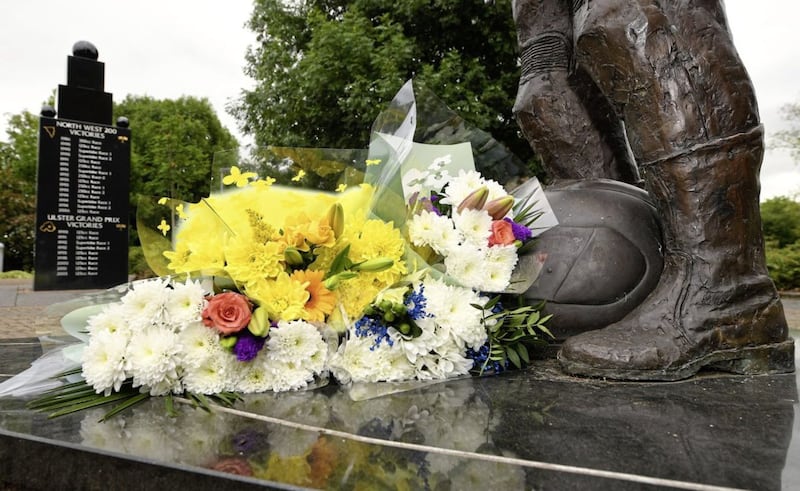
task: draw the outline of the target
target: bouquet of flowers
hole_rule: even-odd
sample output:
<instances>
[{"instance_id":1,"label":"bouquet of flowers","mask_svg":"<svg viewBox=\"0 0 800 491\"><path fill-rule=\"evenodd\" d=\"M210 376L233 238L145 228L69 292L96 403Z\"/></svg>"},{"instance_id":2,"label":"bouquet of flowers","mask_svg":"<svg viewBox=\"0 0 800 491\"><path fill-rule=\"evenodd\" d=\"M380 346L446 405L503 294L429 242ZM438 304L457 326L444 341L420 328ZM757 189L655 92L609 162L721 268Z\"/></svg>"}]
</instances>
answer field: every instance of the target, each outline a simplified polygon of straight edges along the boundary
<instances>
[{"instance_id":1,"label":"bouquet of flowers","mask_svg":"<svg viewBox=\"0 0 800 491\"><path fill-rule=\"evenodd\" d=\"M511 365L522 367L529 361L528 346L540 341L547 320L534 306L510 304L515 300L501 294L512 288L520 251L534 237L534 221L540 230L555 224L541 218L550 211L543 198L516 200L499 184L475 171L470 145L425 145L413 141L415 104L397 112L398 101L414 100L410 82L402 89L389 113L402 122L376 122L368 156L355 167L345 165L334 193L297 188L316 175L330 182L331 163L297 158L314 153L295 151L268 168L283 175L271 176L262 168L232 165L224 171L221 183L229 189L190 205L163 198L154 209L165 216L140 237L160 278L133 283L123 297L86 321L87 341L78 367L66 375L82 375L79 381L59 388L32 404L55 415L116 401L108 417L151 396L165 396L171 412L172 395L184 395L205 408L210 400L232 405L241 393L295 390L321 384L330 372L341 383L440 380L471 373L500 372ZM147 230L146 220L139 219L139 230Z\"/></svg>"}]
</instances>

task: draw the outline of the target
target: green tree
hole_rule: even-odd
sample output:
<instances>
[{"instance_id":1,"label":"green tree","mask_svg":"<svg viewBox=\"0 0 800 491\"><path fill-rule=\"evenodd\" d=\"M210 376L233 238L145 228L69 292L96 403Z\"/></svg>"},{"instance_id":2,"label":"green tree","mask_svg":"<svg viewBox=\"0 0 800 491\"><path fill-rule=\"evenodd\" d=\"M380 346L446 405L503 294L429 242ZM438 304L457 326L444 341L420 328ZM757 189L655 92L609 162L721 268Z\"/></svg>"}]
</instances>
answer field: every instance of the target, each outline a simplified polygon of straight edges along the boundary
<instances>
[{"instance_id":1,"label":"green tree","mask_svg":"<svg viewBox=\"0 0 800 491\"><path fill-rule=\"evenodd\" d=\"M38 143L38 116L26 111L8 117L6 132L6 141L0 141L0 217L0 240L5 246L3 266L5 270L32 270L34 242L36 178Z\"/></svg>"},{"instance_id":2,"label":"green tree","mask_svg":"<svg viewBox=\"0 0 800 491\"><path fill-rule=\"evenodd\" d=\"M791 290L800 288L800 203L788 197L783 196L770 199L761 204L761 213L766 249L767 264L770 276L780 290Z\"/></svg>"},{"instance_id":3,"label":"green tree","mask_svg":"<svg viewBox=\"0 0 800 491\"><path fill-rule=\"evenodd\" d=\"M515 29L509 0L501 0L488 4L483 0L309 0L294 2L282 0L256 0L248 26L256 33L258 43L248 51L246 73L258 83L229 108L246 133L253 134L258 145L272 145L356 148L366 147L372 122L406 80L412 78L433 90L441 99L473 125L490 133L524 161L533 162L533 152L518 130L512 112L519 76Z\"/></svg>"},{"instance_id":4,"label":"green tree","mask_svg":"<svg viewBox=\"0 0 800 491\"><path fill-rule=\"evenodd\" d=\"M129 96L115 106L115 116L126 116L129 120L132 133L131 162L131 195L134 206L138 196L165 196L195 202L210 192L211 168L215 152L234 149L238 146L236 139L223 127L208 100L185 96L175 100L168 99L160 100L145 96Z\"/></svg>"},{"instance_id":5,"label":"green tree","mask_svg":"<svg viewBox=\"0 0 800 491\"><path fill-rule=\"evenodd\" d=\"M774 242L780 248L782 248L800 241L800 203L788 197L783 196L769 199L761 204L761 213L762 223L765 240Z\"/></svg>"}]
</instances>

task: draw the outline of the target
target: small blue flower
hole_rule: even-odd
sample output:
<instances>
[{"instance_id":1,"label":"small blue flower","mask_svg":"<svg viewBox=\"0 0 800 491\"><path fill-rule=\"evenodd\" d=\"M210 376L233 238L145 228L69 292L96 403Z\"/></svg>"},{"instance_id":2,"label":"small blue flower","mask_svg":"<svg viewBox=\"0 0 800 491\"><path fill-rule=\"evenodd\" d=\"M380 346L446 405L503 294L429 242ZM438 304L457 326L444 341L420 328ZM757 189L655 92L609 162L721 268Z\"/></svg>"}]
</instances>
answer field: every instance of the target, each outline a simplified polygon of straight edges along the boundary
<instances>
[{"instance_id":1,"label":"small blue flower","mask_svg":"<svg viewBox=\"0 0 800 491\"><path fill-rule=\"evenodd\" d=\"M385 340L388 346L393 346L394 342L388 334L388 327L382 323L382 319L369 316L364 316L355 323L355 334L360 337L374 336L375 340L373 346L369 349L373 350L381 345L381 343Z\"/></svg>"},{"instance_id":2,"label":"small blue flower","mask_svg":"<svg viewBox=\"0 0 800 491\"><path fill-rule=\"evenodd\" d=\"M473 367L471 371L480 372L482 368L486 372L500 373L506 370L509 364L507 360L504 364L502 364L496 361L489 361L487 364L486 361L489 357L490 353L488 344L484 344L477 351L470 348L468 348L465 354L466 357L473 360Z\"/></svg>"},{"instance_id":3,"label":"small blue flower","mask_svg":"<svg viewBox=\"0 0 800 491\"><path fill-rule=\"evenodd\" d=\"M423 318L432 316L425 311L427 300L424 294L424 285L420 285L419 291L413 290L408 296L405 301L408 315L412 320L419 320Z\"/></svg>"}]
</instances>

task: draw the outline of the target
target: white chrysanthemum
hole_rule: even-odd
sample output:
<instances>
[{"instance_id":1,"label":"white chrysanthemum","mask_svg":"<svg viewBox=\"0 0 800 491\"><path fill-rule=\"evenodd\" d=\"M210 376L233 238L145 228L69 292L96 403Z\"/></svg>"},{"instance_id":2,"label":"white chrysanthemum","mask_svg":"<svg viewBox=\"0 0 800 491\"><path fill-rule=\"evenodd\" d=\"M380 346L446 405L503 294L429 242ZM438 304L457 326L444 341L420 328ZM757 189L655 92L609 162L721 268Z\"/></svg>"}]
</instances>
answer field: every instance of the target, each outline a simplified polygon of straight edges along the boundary
<instances>
[{"instance_id":1,"label":"white chrysanthemum","mask_svg":"<svg viewBox=\"0 0 800 491\"><path fill-rule=\"evenodd\" d=\"M428 305L428 312L434 316L434 320L438 325L440 329L447 332L455 343L462 349L466 346L474 348L478 348L486 342L487 334L482 323L482 312L472 304L482 305L486 301L473 291L469 289L446 285L440 282L436 282L426 287L426 294L429 300Z\"/></svg>"},{"instance_id":2,"label":"white chrysanthemum","mask_svg":"<svg viewBox=\"0 0 800 491\"><path fill-rule=\"evenodd\" d=\"M200 283L187 280L186 283L177 283L173 284L173 288L169 293L166 305L166 309L169 320L173 328L182 329L189 324L200 320L202 311L206 303L204 290Z\"/></svg>"},{"instance_id":3,"label":"white chrysanthemum","mask_svg":"<svg viewBox=\"0 0 800 491\"><path fill-rule=\"evenodd\" d=\"M148 388L151 395L163 395L173 391L180 391L180 380L178 374L179 363L182 351L179 334L166 329L151 328L139 332L131 339L126 356L126 369L134 379L134 386L143 386Z\"/></svg>"},{"instance_id":4,"label":"white chrysanthemum","mask_svg":"<svg viewBox=\"0 0 800 491\"><path fill-rule=\"evenodd\" d=\"M453 214L453 221L456 229L463 237L465 243L474 245L476 247L484 247L488 246L488 240L491 235L492 219L490 215L484 210L476 210L466 209L461 212Z\"/></svg>"},{"instance_id":5,"label":"white chrysanthemum","mask_svg":"<svg viewBox=\"0 0 800 491\"><path fill-rule=\"evenodd\" d=\"M219 345L219 335L216 331L198 322L190 324L179 334L180 338L180 342L183 348L182 357L182 364L188 367L197 367L208 358L216 358L227 352Z\"/></svg>"},{"instance_id":6,"label":"white chrysanthemum","mask_svg":"<svg viewBox=\"0 0 800 491\"><path fill-rule=\"evenodd\" d=\"M265 392L271 390L273 386L270 374L265 367L266 355L266 350L262 350L255 359L245 363L242 363L238 371L240 375L236 381L236 386L231 389L243 393L254 393Z\"/></svg>"},{"instance_id":7,"label":"white chrysanthemum","mask_svg":"<svg viewBox=\"0 0 800 491\"><path fill-rule=\"evenodd\" d=\"M183 377L184 388L190 392L202 394L213 394L225 391L228 387L234 374L231 371L227 358L231 356L230 354L220 350L219 356L209 356L204 359L198 364L190 367L186 367Z\"/></svg>"},{"instance_id":8,"label":"white chrysanthemum","mask_svg":"<svg viewBox=\"0 0 800 491\"><path fill-rule=\"evenodd\" d=\"M456 248L453 253L445 257L444 262L447 274L460 284L469 288L477 288L483 281L485 255L482 250L467 245L463 245Z\"/></svg>"},{"instance_id":9,"label":"white chrysanthemum","mask_svg":"<svg viewBox=\"0 0 800 491\"><path fill-rule=\"evenodd\" d=\"M270 389L277 392L302 389L308 386L308 383L314 380L315 373L304 366L303 360L293 361L288 362L268 356L264 365L271 383Z\"/></svg>"},{"instance_id":10,"label":"white chrysanthemum","mask_svg":"<svg viewBox=\"0 0 800 491\"><path fill-rule=\"evenodd\" d=\"M484 185L485 179L476 171L470 171L460 170L457 176L453 177L443 191L444 197L441 202L444 204L449 204L455 208L470 194Z\"/></svg>"},{"instance_id":11,"label":"white chrysanthemum","mask_svg":"<svg viewBox=\"0 0 800 491\"><path fill-rule=\"evenodd\" d=\"M82 357L82 374L88 384L92 386L97 393L103 392L107 396L113 391L118 391L128 376L125 371L126 361L126 349L128 342L127 335L102 330L98 332L90 338L88 345L84 349Z\"/></svg>"},{"instance_id":12,"label":"white chrysanthemum","mask_svg":"<svg viewBox=\"0 0 800 491\"><path fill-rule=\"evenodd\" d=\"M463 349L452 342L440 346L435 353L423 358L424 365L431 378L436 379L444 379L467 374L473 365L473 360L466 357Z\"/></svg>"},{"instance_id":13,"label":"white chrysanthemum","mask_svg":"<svg viewBox=\"0 0 800 491\"><path fill-rule=\"evenodd\" d=\"M128 324L122 317L122 307L120 303L116 303L108 306L101 312L91 317L87 321L87 330L92 336L101 331L107 331L113 333L121 333L130 334L130 329Z\"/></svg>"},{"instance_id":14,"label":"white chrysanthemum","mask_svg":"<svg viewBox=\"0 0 800 491\"><path fill-rule=\"evenodd\" d=\"M507 245L505 246L493 246L485 250L485 273L483 276L483 280L478 289L488 292L502 292L507 288L511 280L511 277L518 260L517 248L513 245Z\"/></svg>"},{"instance_id":15,"label":"white chrysanthemum","mask_svg":"<svg viewBox=\"0 0 800 491\"><path fill-rule=\"evenodd\" d=\"M132 288L126 295L121 298L121 303L123 307L120 312L121 317L135 330L139 330L158 322L162 319L165 307L165 300L167 297L168 279L157 279L138 282L134 283Z\"/></svg>"},{"instance_id":16,"label":"white chrysanthemum","mask_svg":"<svg viewBox=\"0 0 800 491\"><path fill-rule=\"evenodd\" d=\"M372 336L361 337L355 336L351 331L351 336L331 359L330 367L336 378L344 383L353 382L366 382L395 381L413 378L414 374L413 366L409 363L402 350L393 348L384 343L379 346L374 346L374 340Z\"/></svg>"},{"instance_id":17,"label":"white chrysanthemum","mask_svg":"<svg viewBox=\"0 0 800 491\"><path fill-rule=\"evenodd\" d=\"M431 246L439 254L446 255L450 248L454 247L460 241L460 237L456 232L454 225L451 219L445 216L440 216L433 212L423 211L418 214L413 216L408 222L409 237L413 244L417 246Z\"/></svg>"},{"instance_id":18,"label":"white chrysanthemum","mask_svg":"<svg viewBox=\"0 0 800 491\"><path fill-rule=\"evenodd\" d=\"M297 361L304 361L327 351L327 344L316 327L304 321L294 321L288 322L280 321L278 326L270 330L267 346L269 358L286 363Z\"/></svg>"},{"instance_id":19,"label":"white chrysanthemum","mask_svg":"<svg viewBox=\"0 0 800 491\"><path fill-rule=\"evenodd\" d=\"M447 224L443 224L443 226L438 229L438 233L434 235L431 246L436 253L445 257L451 254L464 240L464 236L456 230L452 220L447 220Z\"/></svg>"},{"instance_id":20,"label":"white chrysanthemum","mask_svg":"<svg viewBox=\"0 0 800 491\"><path fill-rule=\"evenodd\" d=\"M415 337L407 338L403 336L392 327L388 331L395 344L404 354L406 358L412 365L417 363L418 358L429 354L443 343L447 342L447 333L444 333L437 329L435 322L432 318L428 317L415 321L422 331L420 335Z\"/></svg>"}]
</instances>

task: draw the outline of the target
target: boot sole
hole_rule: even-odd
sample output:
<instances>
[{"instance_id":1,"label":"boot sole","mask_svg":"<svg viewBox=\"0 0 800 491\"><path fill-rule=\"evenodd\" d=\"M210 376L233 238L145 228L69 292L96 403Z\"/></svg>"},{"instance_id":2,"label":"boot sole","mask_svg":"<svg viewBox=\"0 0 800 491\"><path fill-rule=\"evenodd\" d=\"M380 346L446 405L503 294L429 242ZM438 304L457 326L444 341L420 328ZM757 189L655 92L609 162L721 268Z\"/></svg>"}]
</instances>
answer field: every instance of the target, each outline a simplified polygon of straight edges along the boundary
<instances>
[{"instance_id":1,"label":"boot sole","mask_svg":"<svg viewBox=\"0 0 800 491\"><path fill-rule=\"evenodd\" d=\"M558 360L564 372L573 375L625 380L674 381L685 379L695 375L701 368L708 367L722 371L743 375L752 375L790 373L795 372L794 353L794 341L790 339L782 342L757 346L715 351L682 365L654 370L642 370L618 368L602 368L580 362L563 359L559 353Z\"/></svg>"}]
</instances>

